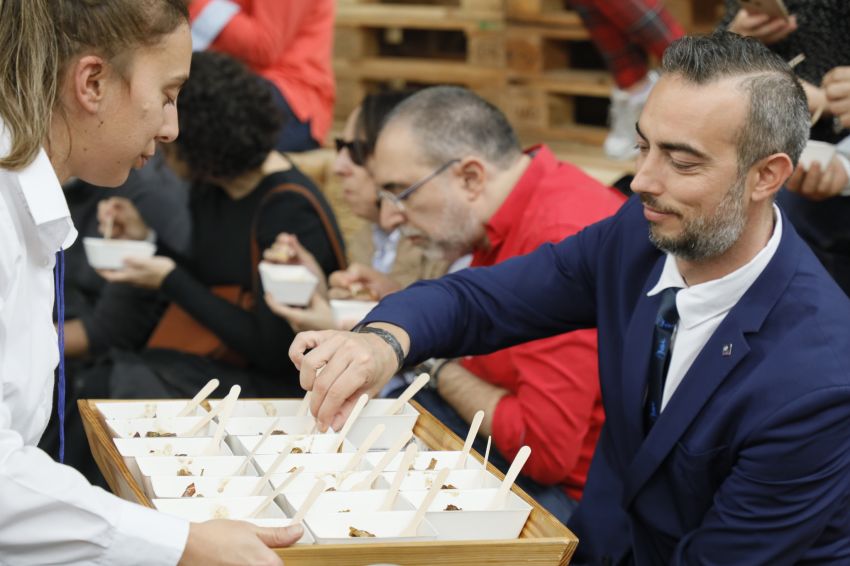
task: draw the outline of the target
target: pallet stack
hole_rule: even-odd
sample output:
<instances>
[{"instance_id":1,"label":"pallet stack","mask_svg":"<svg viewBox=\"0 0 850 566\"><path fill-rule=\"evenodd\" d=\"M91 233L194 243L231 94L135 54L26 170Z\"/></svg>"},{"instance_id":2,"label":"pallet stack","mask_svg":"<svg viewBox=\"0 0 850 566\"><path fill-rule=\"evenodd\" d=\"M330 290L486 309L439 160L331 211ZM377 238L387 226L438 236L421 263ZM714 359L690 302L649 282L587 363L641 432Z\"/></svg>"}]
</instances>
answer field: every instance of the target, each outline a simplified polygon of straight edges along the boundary
<instances>
[{"instance_id":1,"label":"pallet stack","mask_svg":"<svg viewBox=\"0 0 850 566\"><path fill-rule=\"evenodd\" d=\"M536 141L572 141L592 145L600 145L607 132L606 120L612 80L578 15L569 9L569 0L338 0L335 63L338 86L337 118L344 119L367 92L387 88L413 88L435 84L456 84L469 87L502 108L524 139ZM706 31L714 25L720 0L668 0L667 5L689 31Z\"/></svg>"}]
</instances>

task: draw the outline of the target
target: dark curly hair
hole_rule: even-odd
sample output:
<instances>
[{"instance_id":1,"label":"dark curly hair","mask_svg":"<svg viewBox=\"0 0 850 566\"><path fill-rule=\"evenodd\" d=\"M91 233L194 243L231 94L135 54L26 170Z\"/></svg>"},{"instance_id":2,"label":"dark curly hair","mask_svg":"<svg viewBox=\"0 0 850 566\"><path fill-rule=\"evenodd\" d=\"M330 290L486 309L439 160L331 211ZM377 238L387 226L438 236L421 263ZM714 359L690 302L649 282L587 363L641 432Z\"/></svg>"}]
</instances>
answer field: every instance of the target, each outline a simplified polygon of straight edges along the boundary
<instances>
[{"instance_id":1,"label":"dark curly hair","mask_svg":"<svg viewBox=\"0 0 850 566\"><path fill-rule=\"evenodd\" d=\"M192 59L190 77L180 93L178 103L179 136L175 142L177 156L187 167L193 180L232 179L259 167L274 147L284 119L274 100L271 84L253 73L243 64L227 55L211 52L195 52Z\"/></svg>"}]
</instances>

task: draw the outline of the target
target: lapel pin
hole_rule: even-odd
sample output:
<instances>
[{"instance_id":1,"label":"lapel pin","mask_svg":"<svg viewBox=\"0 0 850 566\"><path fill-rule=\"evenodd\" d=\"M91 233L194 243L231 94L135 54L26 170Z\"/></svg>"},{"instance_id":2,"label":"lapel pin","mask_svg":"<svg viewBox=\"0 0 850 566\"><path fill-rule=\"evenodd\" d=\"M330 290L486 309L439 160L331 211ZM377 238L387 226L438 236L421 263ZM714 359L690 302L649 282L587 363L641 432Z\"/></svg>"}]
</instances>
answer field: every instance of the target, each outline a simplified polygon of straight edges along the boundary
<instances>
[{"instance_id":1,"label":"lapel pin","mask_svg":"<svg viewBox=\"0 0 850 566\"><path fill-rule=\"evenodd\" d=\"M733 344L729 343L723 346L722 351L722 356L727 357L731 356L732 354L732 345Z\"/></svg>"}]
</instances>

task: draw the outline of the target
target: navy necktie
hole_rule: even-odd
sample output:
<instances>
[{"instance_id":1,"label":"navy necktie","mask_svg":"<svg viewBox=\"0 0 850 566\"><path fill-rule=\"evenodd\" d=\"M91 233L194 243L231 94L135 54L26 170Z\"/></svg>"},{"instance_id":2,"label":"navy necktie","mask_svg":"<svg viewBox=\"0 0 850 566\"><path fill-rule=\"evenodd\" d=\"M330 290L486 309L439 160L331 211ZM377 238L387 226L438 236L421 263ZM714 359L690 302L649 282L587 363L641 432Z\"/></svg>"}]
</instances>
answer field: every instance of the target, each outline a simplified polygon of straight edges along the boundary
<instances>
[{"instance_id":1,"label":"navy necktie","mask_svg":"<svg viewBox=\"0 0 850 566\"><path fill-rule=\"evenodd\" d=\"M662 402L665 380L671 357L671 344L673 332L679 319L675 299L679 288L668 288L661 292L661 300L655 324L649 370L648 390L645 405L644 418L645 432L649 432L660 414Z\"/></svg>"}]
</instances>

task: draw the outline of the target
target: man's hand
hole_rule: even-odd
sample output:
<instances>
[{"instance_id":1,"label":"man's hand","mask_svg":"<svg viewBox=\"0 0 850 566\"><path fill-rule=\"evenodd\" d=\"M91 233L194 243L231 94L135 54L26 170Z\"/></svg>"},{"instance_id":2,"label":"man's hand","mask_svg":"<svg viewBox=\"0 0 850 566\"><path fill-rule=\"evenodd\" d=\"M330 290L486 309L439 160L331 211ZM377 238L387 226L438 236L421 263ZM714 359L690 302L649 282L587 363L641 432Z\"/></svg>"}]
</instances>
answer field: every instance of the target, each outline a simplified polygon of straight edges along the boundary
<instances>
[{"instance_id":1,"label":"man's hand","mask_svg":"<svg viewBox=\"0 0 850 566\"><path fill-rule=\"evenodd\" d=\"M753 37L763 43L769 45L780 41L797 29L796 16L792 15L786 20L782 18L773 18L767 14L757 13L750 13L744 9L739 9L727 30L743 36Z\"/></svg>"},{"instance_id":2,"label":"man's hand","mask_svg":"<svg viewBox=\"0 0 850 566\"><path fill-rule=\"evenodd\" d=\"M247 522L226 520L212 520L207 522L191 524L187 543L178 566L240 566L244 565L261 566L282 566L283 562L271 548L277 548L290 546L300 539L304 529L299 525L282 528L271 528L259 527Z\"/></svg>"},{"instance_id":3,"label":"man's hand","mask_svg":"<svg viewBox=\"0 0 850 566\"><path fill-rule=\"evenodd\" d=\"M145 240L150 230L141 217L137 208L129 199L121 197L112 197L99 201L97 215L100 233L111 238L120 239Z\"/></svg>"},{"instance_id":4,"label":"man's hand","mask_svg":"<svg viewBox=\"0 0 850 566\"><path fill-rule=\"evenodd\" d=\"M172 259L161 256L156 256L149 258L125 258L123 270L98 270L99 274L108 281L114 283L125 283L148 289L156 290L160 288L164 279L177 267Z\"/></svg>"},{"instance_id":5,"label":"man's hand","mask_svg":"<svg viewBox=\"0 0 850 566\"><path fill-rule=\"evenodd\" d=\"M798 164L793 174L787 181L786 185L789 190L814 201L819 201L839 195L848 184L848 177L845 169L839 157L834 157L824 172L818 162L813 162L808 171Z\"/></svg>"},{"instance_id":6,"label":"man's hand","mask_svg":"<svg viewBox=\"0 0 850 566\"><path fill-rule=\"evenodd\" d=\"M839 119L844 128L850 127L850 66L842 66L831 69L825 76L822 82L822 87L825 91L828 104L828 109L831 114Z\"/></svg>"},{"instance_id":7,"label":"man's hand","mask_svg":"<svg viewBox=\"0 0 850 566\"><path fill-rule=\"evenodd\" d=\"M358 263L353 263L345 270L335 272L330 275L329 282L331 289L329 293L330 298L345 299L378 300L402 288L396 281L372 268Z\"/></svg>"},{"instance_id":8,"label":"man's hand","mask_svg":"<svg viewBox=\"0 0 850 566\"><path fill-rule=\"evenodd\" d=\"M339 430L359 397L363 393L376 395L396 371L398 363L396 355L391 346L374 334L328 330L303 332L296 336L289 350L289 356L300 372L300 385L306 390L311 392L311 413L316 416L318 427L324 433L329 425L335 430ZM409 349L409 335L400 327L383 323L370 324L388 331L398 339L405 354Z\"/></svg>"}]
</instances>

